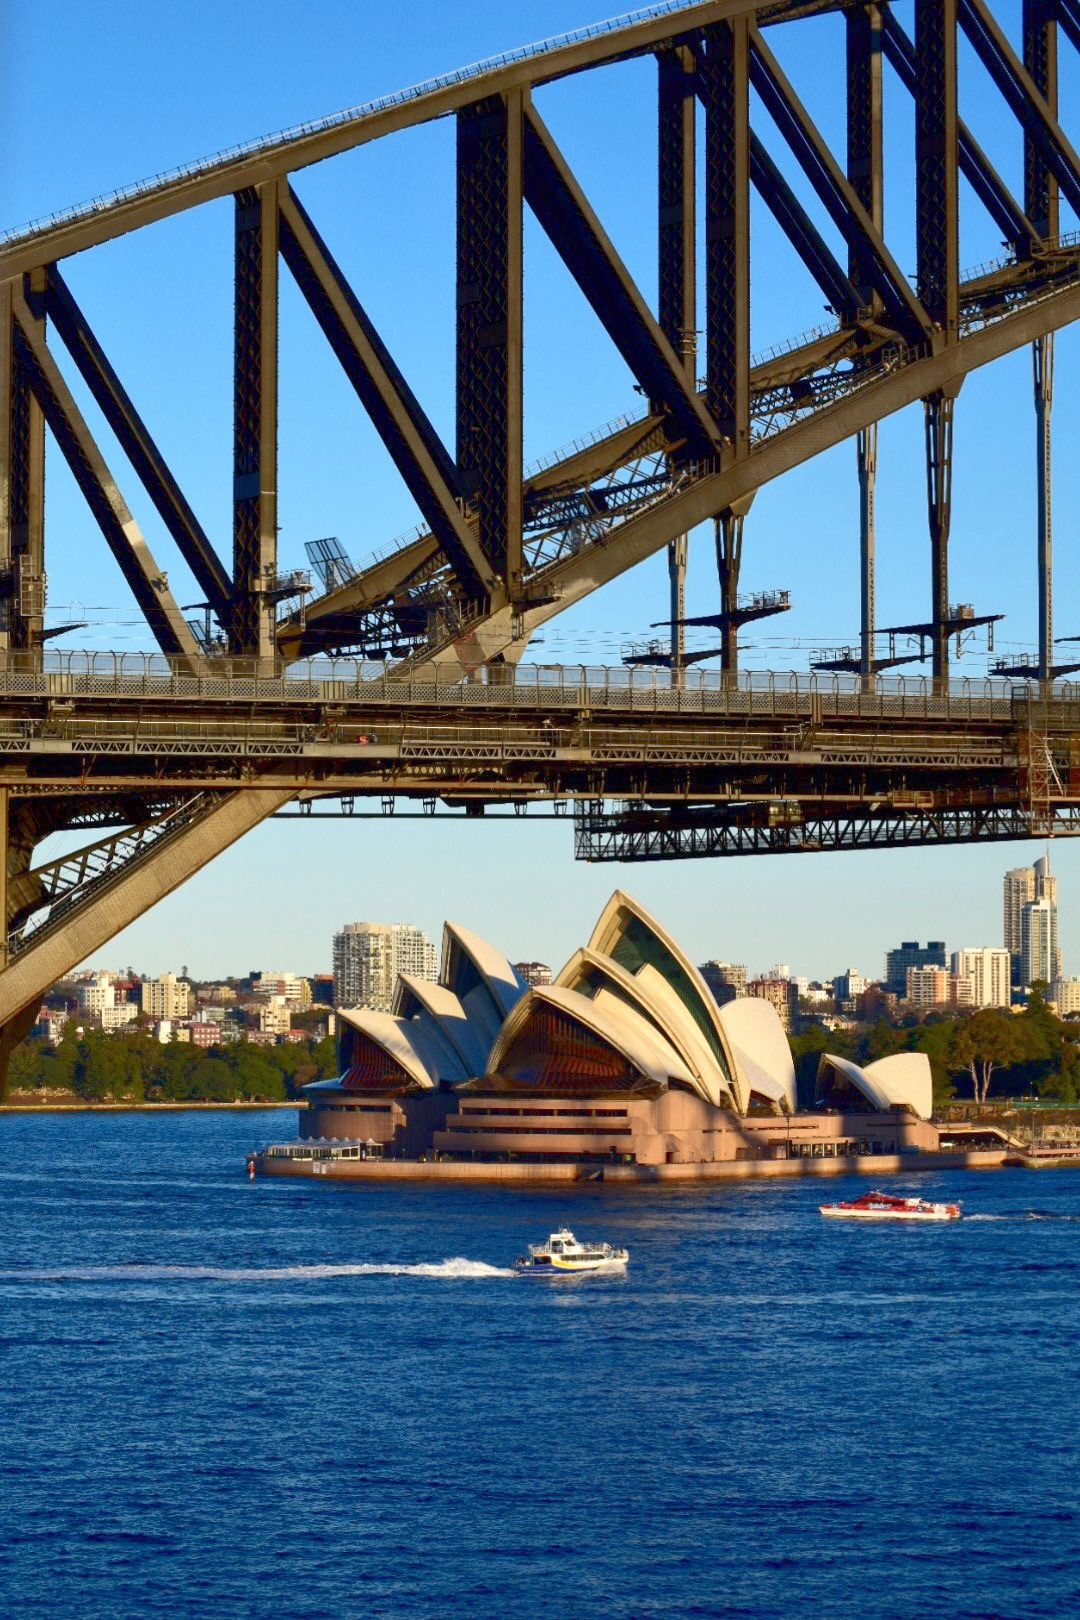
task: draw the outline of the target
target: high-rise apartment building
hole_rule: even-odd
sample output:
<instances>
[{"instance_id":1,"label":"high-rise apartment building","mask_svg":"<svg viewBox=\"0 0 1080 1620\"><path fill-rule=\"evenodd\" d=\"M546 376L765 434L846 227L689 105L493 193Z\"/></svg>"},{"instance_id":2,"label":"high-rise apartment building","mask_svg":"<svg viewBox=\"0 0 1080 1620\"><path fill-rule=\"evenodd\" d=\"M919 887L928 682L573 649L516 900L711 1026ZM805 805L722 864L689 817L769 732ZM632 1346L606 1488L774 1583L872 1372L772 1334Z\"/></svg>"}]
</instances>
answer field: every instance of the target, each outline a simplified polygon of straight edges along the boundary
<instances>
[{"instance_id":1,"label":"high-rise apartment building","mask_svg":"<svg viewBox=\"0 0 1080 1620\"><path fill-rule=\"evenodd\" d=\"M928 941L924 948L916 941L903 941L899 947L887 952L885 962L885 988L903 998L907 993L907 974L909 969L928 967L945 969L946 963L945 941Z\"/></svg>"},{"instance_id":2,"label":"high-rise apartment building","mask_svg":"<svg viewBox=\"0 0 1080 1620\"><path fill-rule=\"evenodd\" d=\"M1011 953L1005 948L965 948L952 953L951 970L954 977L970 982L974 1006L1010 1007L1011 1002Z\"/></svg>"},{"instance_id":3,"label":"high-rise apartment building","mask_svg":"<svg viewBox=\"0 0 1080 1620\"><path fill-rule=\"evenodd\" d=\"M436 949L419 928L411 925L362 922L346 925L333 938L334 1001L337 1007L355 1007L362 1006L381 1011L391 1011L398 974L403 973L433 981L437 979L438 961Z\"/></svg>"},{"instance_id":4,"label":"high-rise apartment building","mask_svg":"<svg viewBox=\"0 0 1080 1620\"><path fill-rule=\"evenodd\" d=\"M1057 941L1057 907L1050 899L1040 898L1024 906L1022 921L1020 968L1021 985L1027 987L1039 980L1049 984L1060 975L1060 959Z\"/></svg>"},{"instance_id":5,"label":"high-rise apartment building","mask_svg":"<svg viewBox=\"0 0 1080 1620\"><path fill-rule=\"evenodd\" d=\"M1025 987L1037 979L1051 982L1063 975L1058 943L1057 880L1050 870L1048 857L1044 855L1029 868L1012 869L1005 874L1003 889L1004 943L1012 958L1012 977L1014 986Z\"/></svg>"}]
</instances>

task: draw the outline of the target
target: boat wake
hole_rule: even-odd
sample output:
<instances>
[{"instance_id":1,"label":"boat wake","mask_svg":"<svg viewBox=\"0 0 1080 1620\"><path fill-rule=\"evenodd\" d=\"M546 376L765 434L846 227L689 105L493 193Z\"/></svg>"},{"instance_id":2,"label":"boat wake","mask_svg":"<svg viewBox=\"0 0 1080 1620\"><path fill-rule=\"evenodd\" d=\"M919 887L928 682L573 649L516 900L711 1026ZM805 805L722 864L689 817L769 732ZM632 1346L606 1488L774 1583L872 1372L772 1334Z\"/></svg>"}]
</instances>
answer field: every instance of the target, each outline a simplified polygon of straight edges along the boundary
<instances>
[{"instance_id":1,"label":"boat wake","mask_svg":"<svg viewBox=\"0 0 1080 1620\"><path fill-rule=\"evenodd\" d=\"M1074 1213L1031 1210L994 1213L985 1212L972 1214L965 1217L966 1223L975 1222L1004 1222L1035 1221L1080 1222L1080 1215Z\"/></svg>"},{"instance_id":2,"label":"boat wake","mask_svg":"<svg viewBox=\"0 0 1080 1620\"><path fill-rule=\"evenodd\" d=\"M156 1264L137 1262L115 1265L6 1269L0 1270L0 1281L63 1282L123 1281L128 1282L209 1281L230 1283L312 1281L354 1277L409 1277L427 1279L472 1280L515 1276L514 1270L460 1257L453 1257L437 1262L405 1263L335 1263L264 1267L228 1267Z\"/></svg>"}]
</instances>

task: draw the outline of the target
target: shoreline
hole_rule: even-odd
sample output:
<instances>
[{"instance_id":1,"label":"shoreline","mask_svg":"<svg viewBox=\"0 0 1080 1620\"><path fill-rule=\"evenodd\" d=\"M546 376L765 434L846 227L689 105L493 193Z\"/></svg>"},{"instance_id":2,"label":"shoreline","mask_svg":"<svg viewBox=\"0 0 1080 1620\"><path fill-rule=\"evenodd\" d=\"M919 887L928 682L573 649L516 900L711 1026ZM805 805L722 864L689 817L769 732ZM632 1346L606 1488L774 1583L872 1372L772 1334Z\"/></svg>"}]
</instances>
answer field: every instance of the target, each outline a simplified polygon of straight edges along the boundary
<instances>
[{"instance_id":1,"label":"shoreline","mask_svg":"<svg viewBox=\"0 0 1080 1620\"><path fill-rule=\"evenodd\" d=\"M141 1103L100 1103L76 1101L69 1103L58 1102L44 1103L0 1103L0 1114L119 1113L205 1111L236 1112L264 1110L296 1109L302 1105L292 1100L281 1102L202 1102L198 1101Z\"/></svg>"}]
</instances>

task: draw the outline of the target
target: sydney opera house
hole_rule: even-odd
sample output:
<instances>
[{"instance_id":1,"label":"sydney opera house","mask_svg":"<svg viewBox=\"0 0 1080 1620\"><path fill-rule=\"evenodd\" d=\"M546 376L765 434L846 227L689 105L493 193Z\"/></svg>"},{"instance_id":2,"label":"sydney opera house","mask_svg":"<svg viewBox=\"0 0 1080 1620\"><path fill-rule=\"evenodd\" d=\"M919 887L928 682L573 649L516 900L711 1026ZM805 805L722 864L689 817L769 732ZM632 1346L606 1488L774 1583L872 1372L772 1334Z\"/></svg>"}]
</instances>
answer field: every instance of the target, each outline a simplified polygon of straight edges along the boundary
<instances>
[{"instance_id":1,"label":"sydney opera house","mask_svg":"<svg viewBox=\"0 0 1080 1620\"><path fill-rule=\"evenodd\" d=\"M290 1159L309 1159L319 1143L334 1157L381 1157L419 1161L615 1162L645 1166L722 1164L744 1159L934 1150L930 1069L923 1054L906 1054L861 1067L839 1057L822 1057L815 1092L800 1109L791 1050L775 1009L763 999L739 998L720 1006L678 943L632 897L617 891L606 905L587 944L574 953L551 985L527 987L499 951L457 924L445 924L438 982L401 975L392 1012L339 1008L340 1077L307 1086L298 1145L267 1149L265 1169L288 1173Z\"/></svg>"}]
</instances>

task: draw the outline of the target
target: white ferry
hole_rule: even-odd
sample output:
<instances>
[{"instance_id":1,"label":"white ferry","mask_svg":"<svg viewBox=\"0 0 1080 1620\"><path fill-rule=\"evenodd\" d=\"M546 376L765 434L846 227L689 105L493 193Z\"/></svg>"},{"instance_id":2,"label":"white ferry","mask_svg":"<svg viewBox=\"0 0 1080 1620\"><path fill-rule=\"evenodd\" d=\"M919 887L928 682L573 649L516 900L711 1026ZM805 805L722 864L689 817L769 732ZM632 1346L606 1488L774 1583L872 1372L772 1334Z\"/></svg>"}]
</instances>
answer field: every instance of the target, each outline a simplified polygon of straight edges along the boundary
<instances>
[{"instance_id":1,"label":"white ferry","mask_svg":"<svg viewBox=\"0 0 1080 1620\"><path fill-rule=\"evenodd\" d=\"M899 1197L879 1191L871 1191L852 1201L819 1206L822 1216L843 1219L876 1221L885 1220L897 1220L927 1222L937 1222L961 1219L960 1203L935 1203L916 1198Z\"/></svg>"},{"instance_id":2,"label":"white ferry","mask_svg":"<svg viewBox=\"0 0 1080 1620\"><path fill-rule=\"evenodd\" d=\"M607 1243L583 1243L578 1241L568 1229L563 1228L551 1234L546 1243L529 1246L528 1252L515 1262L515 1271L531 1274L571 1274L622 1269L627 1265L629 1257L627 1249L614 1247Z\"/></svg>"}]
</instances>

